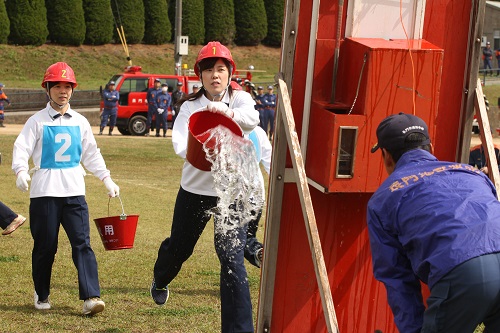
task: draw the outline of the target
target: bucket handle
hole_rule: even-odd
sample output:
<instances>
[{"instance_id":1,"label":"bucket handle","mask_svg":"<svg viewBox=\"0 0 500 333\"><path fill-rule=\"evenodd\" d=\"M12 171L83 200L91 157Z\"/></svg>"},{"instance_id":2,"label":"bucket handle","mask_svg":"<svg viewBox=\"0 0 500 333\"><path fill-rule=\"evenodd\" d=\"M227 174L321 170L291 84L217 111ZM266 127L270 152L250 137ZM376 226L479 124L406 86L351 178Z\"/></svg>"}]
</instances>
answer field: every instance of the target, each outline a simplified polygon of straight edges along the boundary
<instances>
[{"instance_id":1,"label":"bucket handle","mask_svg":"<svg viewBox=\"0 0 500 333\"><path fill-rule=\"evenodd\" d=\"M122 209L122 214L120 214L120 220L126 220L127 218L127 216L124 211L124 207L120 196L116 196L120 201L120 202ZM111 196L108 201L108 218L110 215L110 206Z\"/></svg>"}]
</instances>

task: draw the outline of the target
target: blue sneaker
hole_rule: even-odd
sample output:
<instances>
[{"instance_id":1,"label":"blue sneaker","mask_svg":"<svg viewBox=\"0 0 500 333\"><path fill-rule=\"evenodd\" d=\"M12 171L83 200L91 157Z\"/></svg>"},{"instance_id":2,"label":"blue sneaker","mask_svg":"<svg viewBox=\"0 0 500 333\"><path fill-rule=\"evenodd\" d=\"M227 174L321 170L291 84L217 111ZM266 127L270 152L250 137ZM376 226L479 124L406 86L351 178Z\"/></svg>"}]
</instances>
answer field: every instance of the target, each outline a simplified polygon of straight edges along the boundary
<instances>
[{"instance_id":1,"label":"blue sneaker","mask_svg":"<svg viewBox=\"0 0 500 333\"><path fill-rule=\"evenodd\" d=\"M163 305L167 302L169 295L169 291L167 286L163 288L159 288L157 287L154 279L153 280L150 288L150 292L153 299L157 305Z\"/></svg>"}]
</instances>

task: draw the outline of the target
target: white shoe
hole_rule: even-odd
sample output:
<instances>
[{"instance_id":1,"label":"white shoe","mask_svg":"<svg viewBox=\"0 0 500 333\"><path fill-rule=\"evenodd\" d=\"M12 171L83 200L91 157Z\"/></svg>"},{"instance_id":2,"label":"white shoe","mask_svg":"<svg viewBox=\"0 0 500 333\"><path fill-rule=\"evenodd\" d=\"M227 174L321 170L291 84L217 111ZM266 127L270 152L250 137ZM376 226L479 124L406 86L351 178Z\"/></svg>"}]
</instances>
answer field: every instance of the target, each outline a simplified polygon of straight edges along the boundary
<instances>
[{"instance_id":1,"label":"white shoe","mask_svg":"<svg viewBox=\"0 0 500 333\"><path fill-rule=\"evenodd\" d=\"M18 228L25 222L27 218L21 215L18 215L7 227L2 233L2 235L8 235L15 231Z\"/></svg>"},{"instance_id":2,"label":"white shoe","mask_svg":"<svg viewBox=\"0 0 500 333\"><path fill-rule=\"evenodd\" d=\"M105 307L105 303L98 297L93 297L84 301L83 308L83 312L82 310L83 315L94 315L98 313L103 311Z\"/></svg>"},{"instance_id":3,"label":"white shoe","mask_svg":"<svg viewBox=\"0 0 500 333\"><path fill-rule=\"evenodd\" d=\"M39 301L37 294L35 290L34 297L34 305L37 310L47 310L51 308L50 302L48 296L47 299L43 301Z\"/></svg>"}]
</instances>

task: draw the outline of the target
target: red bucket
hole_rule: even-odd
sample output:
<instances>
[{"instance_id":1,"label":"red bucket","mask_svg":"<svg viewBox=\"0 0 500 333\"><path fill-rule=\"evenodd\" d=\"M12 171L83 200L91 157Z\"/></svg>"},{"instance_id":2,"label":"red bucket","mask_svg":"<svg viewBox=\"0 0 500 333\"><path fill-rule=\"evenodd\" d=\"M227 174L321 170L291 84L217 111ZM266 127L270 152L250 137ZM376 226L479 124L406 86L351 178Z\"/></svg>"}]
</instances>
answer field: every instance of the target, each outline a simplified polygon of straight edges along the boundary
<instances>
[{"instance_id":1,"label":"red bucket","mask_svg":"<svg viewBox=\"0 0 500 333\"><path fill-rule=\"evenodd\" d=\"M230 118L222 114L208 111L200 111L192 114L189 119L188 129L189 129L186 159L195 167L203 171L211 171L211 164L205 157L205 153L203 149L203 145L210 136L209 130L221 125L229 129L233 133L241 137L243 136L243 132L240 126ZM215 139L213 143L209 142L207 144L207 148L213 148L215 144Z\"/></svg>"},{"instance_id":2,"label":"red bucket","mask_svg":"<svg viewBox=\"0 0 500 333\"><path fill-rule=\"evenodd\" d=\"M111 199L108 202L108 217L93 219L96 225L100 235L103 244L106 250L116 250L133 248L135 236L139 215L126 215L124 211L122 202L120 197L119 197L122 208L122 214L118 216L109 216L109 203Z\"/></svg>"}]
</instances>

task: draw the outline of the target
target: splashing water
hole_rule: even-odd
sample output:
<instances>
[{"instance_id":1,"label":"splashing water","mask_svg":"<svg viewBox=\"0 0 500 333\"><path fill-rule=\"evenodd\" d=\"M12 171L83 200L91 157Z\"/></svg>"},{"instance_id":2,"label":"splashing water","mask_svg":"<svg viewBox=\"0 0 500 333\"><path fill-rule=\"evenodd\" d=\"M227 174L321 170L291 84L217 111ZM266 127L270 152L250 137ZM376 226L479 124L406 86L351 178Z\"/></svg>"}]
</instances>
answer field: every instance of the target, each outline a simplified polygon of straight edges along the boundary
<instances>
[{"instance_id":1,"label":"splashing water","mask_svg":"<svg viewBox=\"0 0 500 333\"><path fill-rule=\"evenodd\" d=\"M211 171L214 179L214 188L219 198L217 206L213 212L220 217L219 221L215 226L217 233L225 233L248 224L263 207L264 201L263 187L259 176L260 168L257 159L254 145L250 140L237 136L225 127L220 125L208 131L210 135L203 145L207 160L212 163Z\"/></svg>"}]
</instances>

